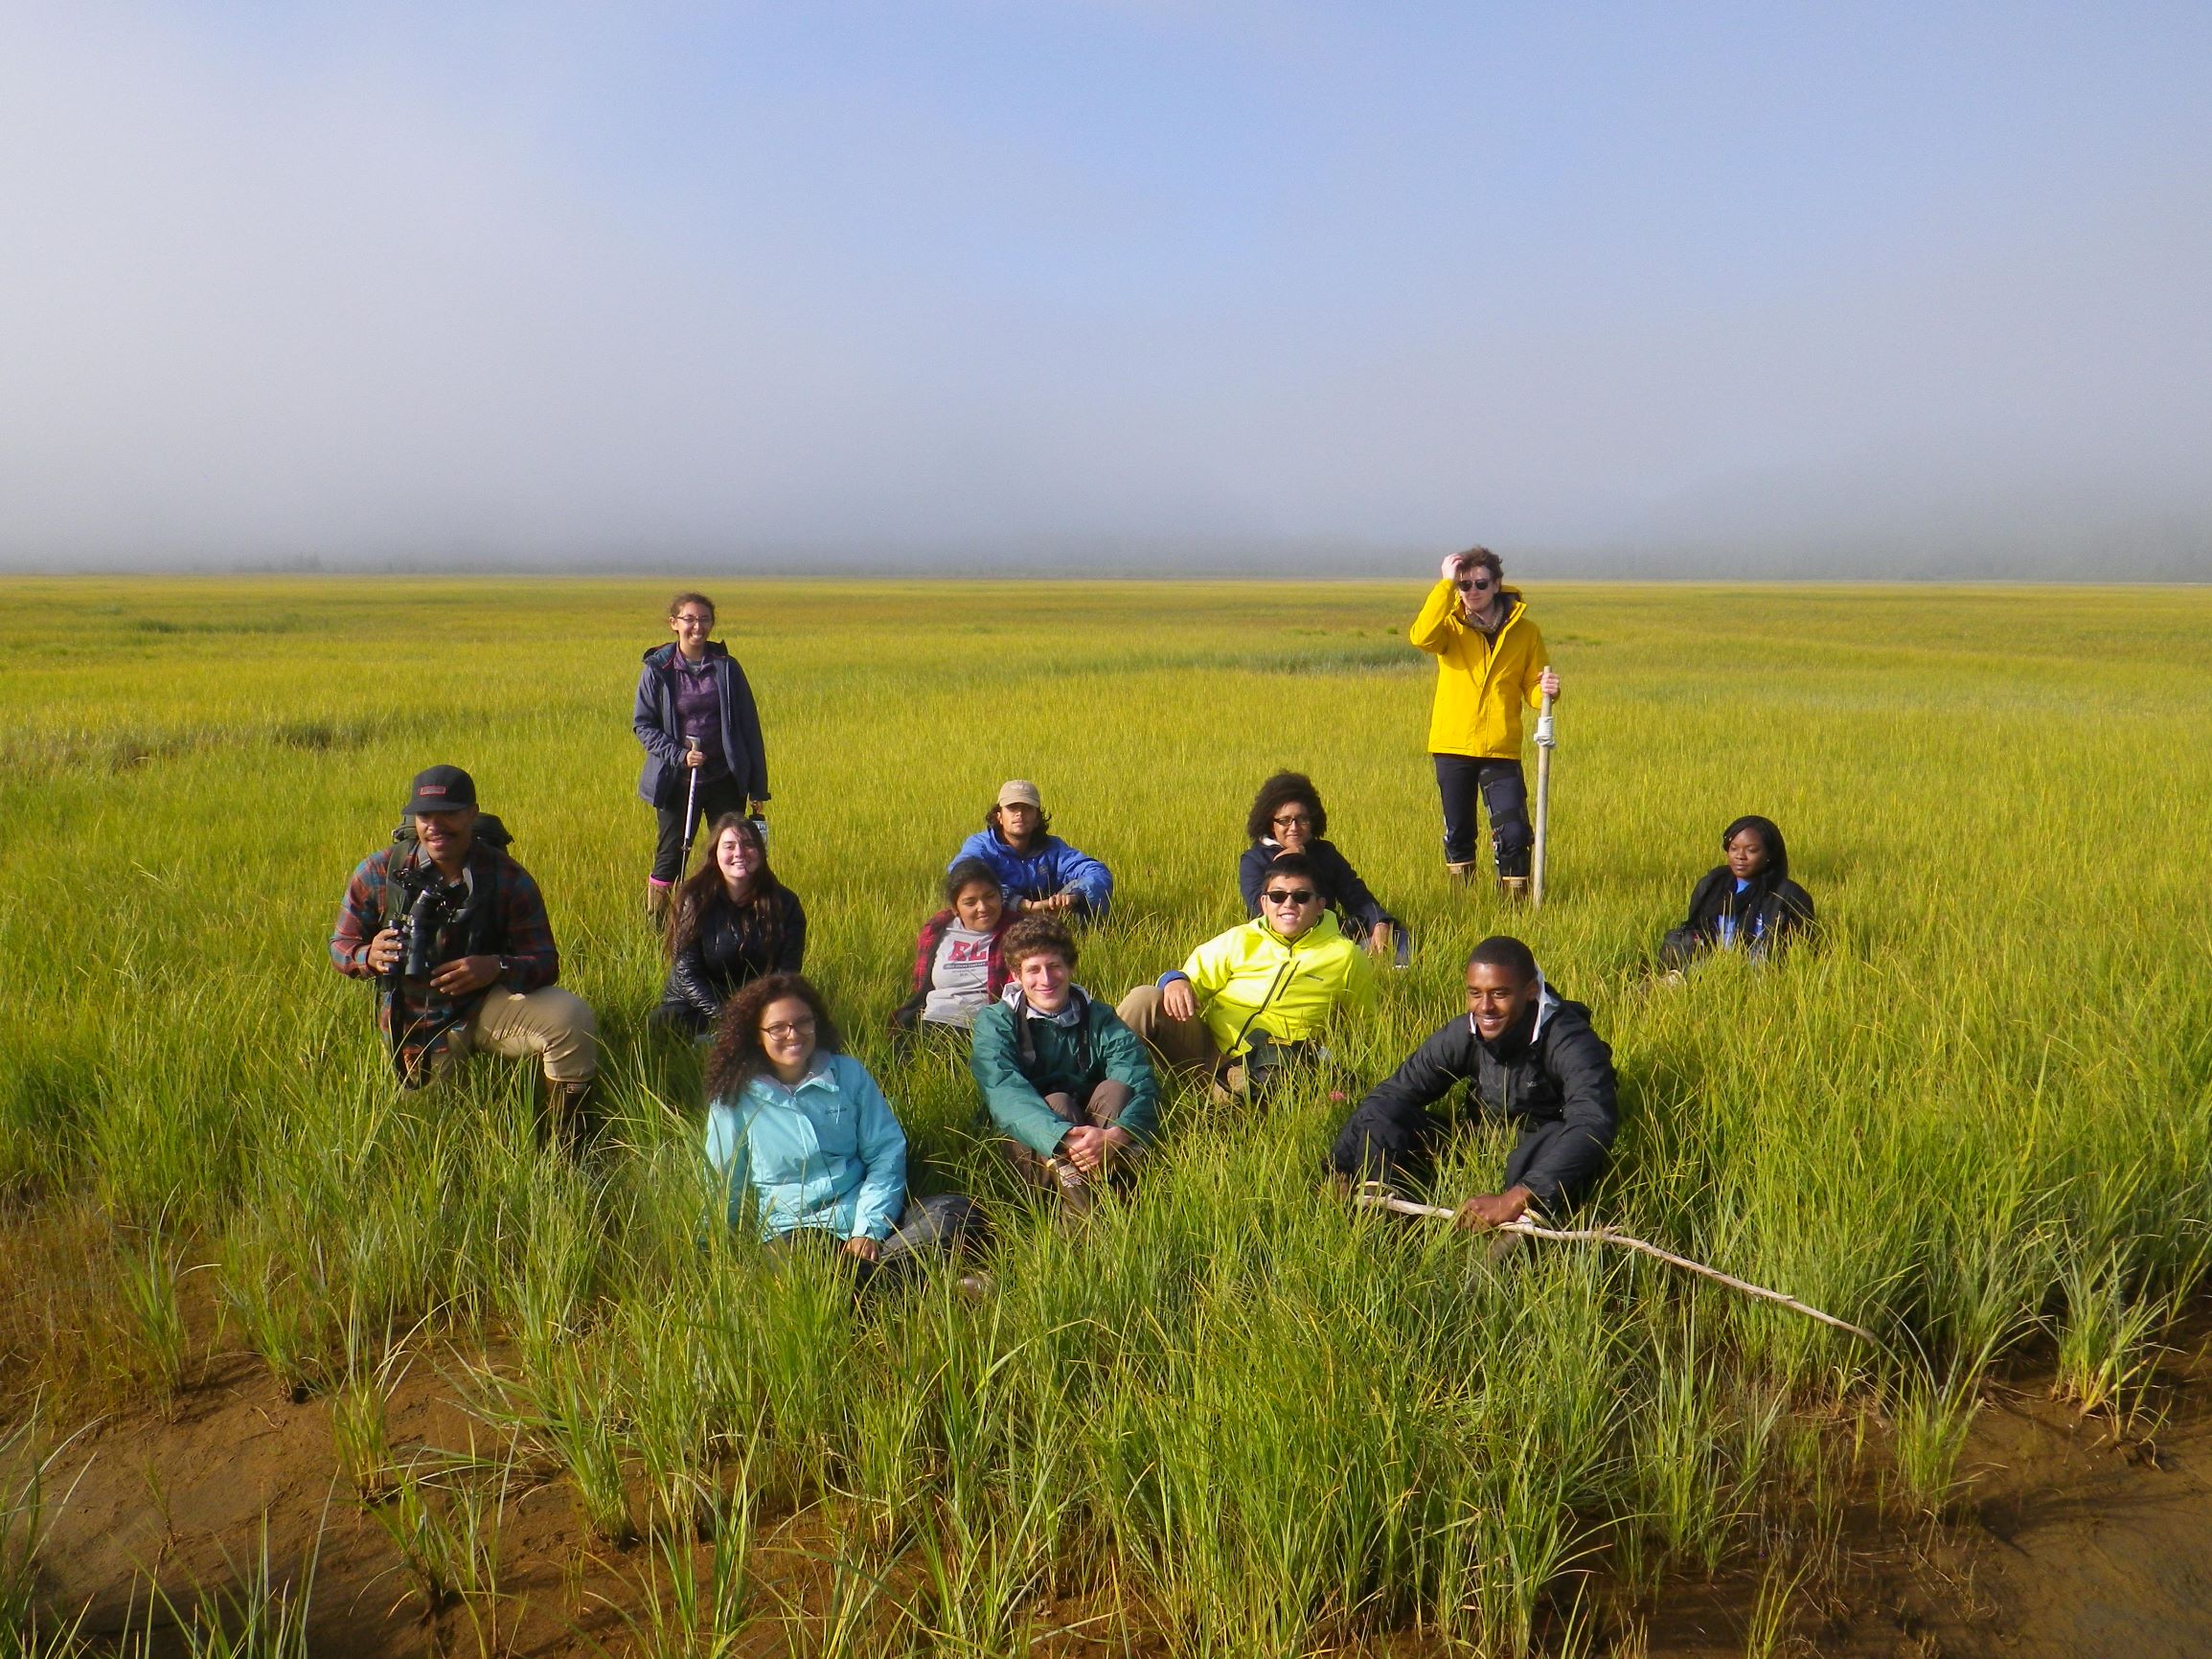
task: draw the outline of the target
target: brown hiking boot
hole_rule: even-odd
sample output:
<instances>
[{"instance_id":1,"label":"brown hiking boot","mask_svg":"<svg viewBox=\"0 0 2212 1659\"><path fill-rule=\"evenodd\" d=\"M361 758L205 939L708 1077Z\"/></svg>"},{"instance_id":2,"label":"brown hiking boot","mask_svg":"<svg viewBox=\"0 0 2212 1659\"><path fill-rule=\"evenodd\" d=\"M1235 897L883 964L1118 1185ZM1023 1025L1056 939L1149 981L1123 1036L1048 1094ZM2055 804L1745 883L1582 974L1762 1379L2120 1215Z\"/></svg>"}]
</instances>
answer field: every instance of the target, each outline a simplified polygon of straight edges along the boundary
<instances>
[{"instance_id":1,"label":"brown hiking boot","mask_svg":"<svg viewBox=\"0 0 2212 1659\"><path fill-rule=\"evenodd\" d=\"M665 927L674 889L671 886L649 882L646 903L646 911L650 924L656 932Z\"/></svg>"},{"instance_id":2,"label":"brown hiking boot","mask_svg":"<svg viewBox=\"0 0 2212 1659\"><path fill-rule=\"evenodd\" d=\"M1471 882L1476 873L1476 864L1471 861L1462 863L1447 861L1447 870L1448 877L1464 885Z\"/></svg>"},{"instance_id":3,"label":"brown hiking boot","mask_svg":"<svg viewBox=\"0 0 2212 1659\"><path fill-rule=\"evenodd\" d=\"M1045 1167L1059 1194L1062 1217L1072 1222L1088 1219L1092 1212L1096 1196L1092 1181L1070 1163L1057 1157L1046 1161Z\"/></svg>"}]
</instances>

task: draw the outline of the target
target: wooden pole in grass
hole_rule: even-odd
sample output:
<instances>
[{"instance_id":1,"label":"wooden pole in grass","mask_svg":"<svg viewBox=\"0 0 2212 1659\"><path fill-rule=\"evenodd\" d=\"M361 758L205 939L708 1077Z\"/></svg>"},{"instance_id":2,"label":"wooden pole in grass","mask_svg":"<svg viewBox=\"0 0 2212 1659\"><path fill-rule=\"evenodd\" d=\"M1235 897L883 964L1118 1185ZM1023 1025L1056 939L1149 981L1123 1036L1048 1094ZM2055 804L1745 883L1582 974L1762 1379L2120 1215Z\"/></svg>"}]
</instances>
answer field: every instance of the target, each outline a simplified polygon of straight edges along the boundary
<instances>
[{"instance_id":1,"label":"wooden pole in grass","mask_svg":"<svg viewBox=\"0 0 2212 1659\"><path fill-rule=\"evenodd\" d=\"M1541 907L1545 892L1549 785L1552 753L1556 743L1553 728L1553 697L1547 693L1543 696L1534 740L1538 748L1538 776L1530 897L1532 908Z\"/></svg>"},{"instance_id":2,"label":"wooden pole in grass","mask_svg":"<svg viewBox=\"0 0 2212 1659\"><path fill-rule=\"evenodd\" d=\"M1870 1331L1813 1307L1787 1294L1746 1282L1608 1227L1566 1230L1542 1227L1524 1218L1500 1224L1491 1230L1552 1241L1607 1243L1633 1250L1757 1299L1766 1300L1859 1337L1878 1348L1883 1346ZM1412 1201L1370 1182L1354 1196L1355 1205L1414 1216L1449 1219L1457 1215L1453 1209Z\"/></svg>"}]
</instances>

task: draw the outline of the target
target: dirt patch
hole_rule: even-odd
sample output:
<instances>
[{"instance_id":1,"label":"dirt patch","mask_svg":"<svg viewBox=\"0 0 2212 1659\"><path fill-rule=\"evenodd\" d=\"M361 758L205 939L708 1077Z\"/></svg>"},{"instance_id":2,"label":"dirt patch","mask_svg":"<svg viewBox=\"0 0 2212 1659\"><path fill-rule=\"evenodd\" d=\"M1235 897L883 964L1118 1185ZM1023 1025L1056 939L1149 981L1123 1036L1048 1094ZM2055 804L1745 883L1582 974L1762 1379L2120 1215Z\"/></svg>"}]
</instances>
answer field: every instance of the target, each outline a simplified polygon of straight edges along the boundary
<instances>
[{"instance_id":1,"label":"dirt patch","mask_svg":"<svg viewBox=\"0 0 2212 1659\"><path fill-rule=\"evenodd\" d=\"M2156 1431L2120 1438L2104 1418L2086 1419L2027 1386L1993 1392L1977 1420L1959 1467L1968 1484L1942 1520L1902 1526L1867 1508L1846 1529L1842 1571L1802 1598L1772 1650L1847 1659L2194 1659L2212 1652L2212 1366L2202 1349L2173 1376ZM1670 1592L1649 1626L1647 1650L1655 1659L1715 1659L1745 1654L1761 1579L1747 1569Z\"/></svg>"},{"instance_id":2,"label":"dirt patch","mask_svg":"<svg viewBox=\"0 0 2212 1659\"><path fill-rule=\"evenodd\" d=\"M42 1564L54 1603L85 1610L83 1633L104 1648L146 1625L148 1578L187 1607L197 1590L240 1583L266 1553L273 1580L298 1579L314 1555L312 1650L344 1658L490 1651L545 1657L627 1649L650 1563L645 1546L618 1549L590 1534L565 1483L525 1464L514 1466L497 1539L498 1602L455 1600L432 1614L387 1532L359 1503L340 1467L328 1400L292 1404L255 1360L224 1358L169 1415L136 1406L96 1420L57 1458L49 1489L57 1502ZM1843 1570L1801 1595L1771 1650L1869 1659L2052 1659L2105 1655L2155 1659L2212 1652L2212 1369L2198 1355L2154 1438L2123 1441L2031 1390L1997 1395L1982 1411L1962 1465L1973 1480L1945 1520L1900 1528L1867 1505L1847 1527ZM1753 1565L1668 1590L1627 1648L1672 1659L1745 1654L1765 1575ZM787 1632L774 1607L806 1624L837 1594L824 1564L838 1551L815 1512L764 1519L754 1570L764 1590L757 1647L781 1652ZM421 1359L398 1388L387 1415L394 1448L504 1451L460 1405L448 1366ZM1152 1648L1142 1633L1100 1624L1093 1636L1118 1651ZM1080 1624L1084 1609L1074 1602L1044 1610L1043 1628ZM1092 1639L1047 1642L1057 1651L1091 1650ZM1402 1635L1380 1644L1393 1654L1418 1651ZM482 1627L495 1603L497 1630Z\"/></svg>"}]
</instances>

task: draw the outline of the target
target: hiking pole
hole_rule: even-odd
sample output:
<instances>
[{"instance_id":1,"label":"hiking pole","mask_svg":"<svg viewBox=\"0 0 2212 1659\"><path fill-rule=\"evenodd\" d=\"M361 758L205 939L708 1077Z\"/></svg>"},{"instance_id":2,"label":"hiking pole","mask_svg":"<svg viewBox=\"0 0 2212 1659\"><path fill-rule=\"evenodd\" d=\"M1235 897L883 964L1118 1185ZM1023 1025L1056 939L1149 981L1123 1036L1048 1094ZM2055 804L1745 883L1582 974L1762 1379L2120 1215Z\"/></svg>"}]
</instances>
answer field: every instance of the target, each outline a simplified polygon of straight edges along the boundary
<instances>
[{"instance_id":1,"label":"hiking pole","mask_svg":"<svg viewBox=\"0 0 2212 1659\"><path fill-rule=\"evenodd\" d=\"M1531 892L1531 908L1539 908L1544 897L1545 886L1549 784L1552 754L1556 745L1553 717L1553 697L1547 693L1543 697L1534 739L1538 751L1538 781L1534 830Z\"/></svg>"},{"instance_id":2,"label":"hiking pole","mask_svg":"<svg viewBox=\"0 0 2212 1659\"><path fill-rule=\"evenodd\" d=\"M696 765L686 765L689 776L685 813L685 824L679 866L679 880L689 873L689 861L696 827L696 793L700 768ZM696 738L686 737L687 756L697 752L698 745Z\"/></svg>"},{"instance_id":3,"label":"hiking pole","mask_svg":"<svg viewBox=\"0 0 2212 1659\"><path fill-rule=\"evenodd\" d=\"M1522 1218L1496 1225L1493 1231L1555 1241L1612 1244L1636 1251L1754 1298L1768 1301L1861 1338L1879 1349L1883 1345L1869 1331L1813 1307L1790 1295L1746 1282L1609 1227L1567 1230L1547 1228ZM1353 1199L1356 1207L1376 1208L1405 1216L1450 1219L1458 1214L1450 1208L1414 1202L1372 1182L1364 1184Z\"/></svg>"}]
</instances>

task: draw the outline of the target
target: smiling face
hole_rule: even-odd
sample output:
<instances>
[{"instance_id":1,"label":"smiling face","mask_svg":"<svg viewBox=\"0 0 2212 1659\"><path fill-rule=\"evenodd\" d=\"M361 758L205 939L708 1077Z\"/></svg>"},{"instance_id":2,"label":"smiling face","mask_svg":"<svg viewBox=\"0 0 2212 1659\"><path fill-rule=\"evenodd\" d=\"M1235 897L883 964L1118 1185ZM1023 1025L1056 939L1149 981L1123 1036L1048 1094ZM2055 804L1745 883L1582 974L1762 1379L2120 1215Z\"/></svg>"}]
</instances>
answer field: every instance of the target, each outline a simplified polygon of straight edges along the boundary
<instances>
[{"instance_id":1,"label":"smiling face","mask_svg":"<svg viewBox=\"0 0 2212 1659\"><path fill-rule=\"evenodd\" d=\"M1485 614L1494 601L1501 584L1501 579L1486 565L1471 561L1462 565L1454 580L1464 610L1470 615Z\"/></svg>"},{"instance_id":2,"label":"smiling face","mask_svg":"<svg viewBox=\"0 0 2212 1659\"><path fill-rule=\"evenodd\" d=\"M1069 964L1055 951L1034 950L1022 957L1015 971L1023 995L1033 1009L1045 1013L1058 1013L1069 1001L1072 984Z\"/></svg>"},{"instance_id":3,"label":"smiling face","mask_svg":"<svg viewBox=\"0 0 2212 1659\"><path fill-rule=\"evenodd\" d=\"M994 883L971 882L961 889L954 898L953 907L962 925L973 931L988 933L996 927L1004 910L1003 891Z\"/></svg>"},{"instance_id":4,"label":"smiling face","mask_svg":"<svg viewBox=\"0 0 2212 1659\"><path fill-rule=\"evenodd\" d=\"M788 1084L803 1079L814 1055L817 1041L817 1021L810 1005L800 997L782 997L765 1005L761 1013L760 1034L763 1051L779 1079Z\"/></svg>"},{"instance_id":5,"label":"smiling face","mask_svg":"<svg viewBox=\"0 0 2212 1659\"><path fill-rule=\"evenodd\" d=\"M1295 941L1314 925L1325 906L1311 877L1270 873L1261 892L1262 914L1274 932L1287 941Z\"/></svg>"},{"instance_id":6,"label":"smiling face","mask_svg":"<svg viewBox=\"0 0 2212 1659\"><path fill-rule=\"evenodd\" d=\"M1270 820L1272 834L1279 846L1287 852L1304 852L1311 844L1313 835L1314 814L1310 803L1292 800L1276 808Z\"/></svg>"},{"instance_id":7,"label":"smiling face","mask_svg":"<svg viewBox=\"0 0 2212 1659\"><path fill-rule=\"evenodd\" d=\"M455 866L466 857L471 843L477 809L472 807L451 810L415 814L413 820L419 843L424 852L433 862L442 866Z\"/></svg>"},{"instance_id":8,"label":"smiling face","mask_svg":"<svg viewBox=\"0 0 2212 1659\"><path fill-rule=\"evenodd\" d=\"M711 607L695 601L687 601L671 616L669 624L684 657L696 661L702 653L715 623L715 615Z\"/></svg>"},{"instance_id":9,"label":"smiling face","mask_svg":"<svg viewBox=\"0 0 2212 1659\"><path fill-rule=\"evenodd\" d=\"M1492 964L1478 963L1469 966L1466 981L1467 1005L1478 1035L1487 1041L1494 1041L1522 1018L1537 997L1539 981L1532 979L1523 984L1512 969Z\"/></svg>"},{"instance_id":10,"label":"smiling face","mask_svg":"<svg viewBox=\"0 0 2212 1659\"><path fill-rule=\"evenodd\" d=\"M1757 829L1746 827L1730 838L1725 849L1726 863L1737 880L1752 880L1767 868L1768 857L1765 837Z\"/></svg>"},{"instance_id":11,"label":"smiling face","mask_svg":"<svg viewBox=\"0 0 2212 1659\"><path fill-rule=\"evenodd\" d=\"M733 898L741 898L752 877L761 868L762 860L760 852L751 834L740 827L733 826L722 831L716 844L715 857L727 890Z\"/></svg>"}]
</instances>

